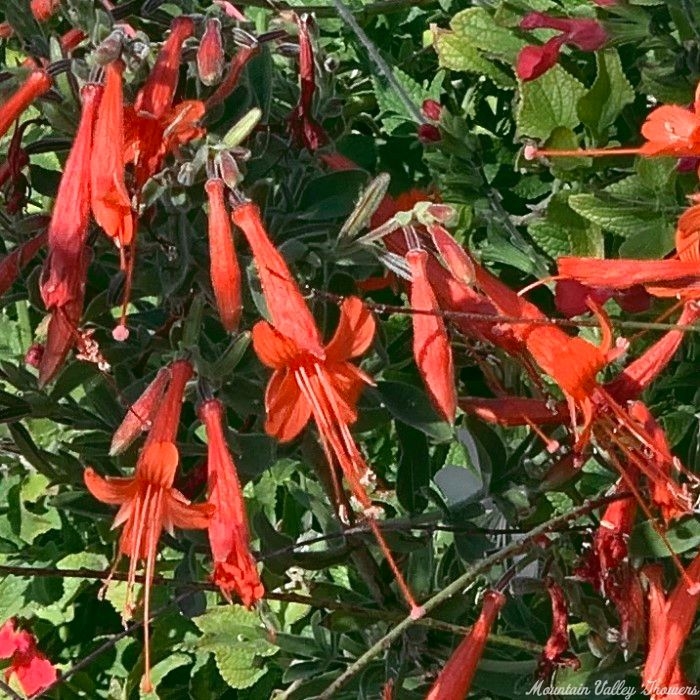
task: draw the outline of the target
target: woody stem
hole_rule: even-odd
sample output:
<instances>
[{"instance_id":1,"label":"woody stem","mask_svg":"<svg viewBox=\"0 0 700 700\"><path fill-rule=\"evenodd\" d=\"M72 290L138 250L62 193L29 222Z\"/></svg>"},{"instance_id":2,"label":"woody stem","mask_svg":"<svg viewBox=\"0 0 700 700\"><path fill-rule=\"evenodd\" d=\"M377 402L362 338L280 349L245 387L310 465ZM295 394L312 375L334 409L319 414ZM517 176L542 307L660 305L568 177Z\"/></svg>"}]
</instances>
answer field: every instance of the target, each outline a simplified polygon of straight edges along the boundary
<instances>
[{"instance_id":1,"label":"woody stem","mask_svg":"<svg viewBox=\"0 0 700 700\"><path fill-rule=\"evenodd\" d=\"M555 517L533 529L522 539L512 543L494 554L472 565L464 574L428 600L422 606L427 614L474 582L478 576L497 564L523 551L536 539L552 529L569 521L585 515L610 500L604 498L591 501L565 514ZM332 683L318 696L317 700L331 700L341 688L362 671L375 657L388 648L416 621L408 615L353 663Z\"/></svg>"}]
</instances>

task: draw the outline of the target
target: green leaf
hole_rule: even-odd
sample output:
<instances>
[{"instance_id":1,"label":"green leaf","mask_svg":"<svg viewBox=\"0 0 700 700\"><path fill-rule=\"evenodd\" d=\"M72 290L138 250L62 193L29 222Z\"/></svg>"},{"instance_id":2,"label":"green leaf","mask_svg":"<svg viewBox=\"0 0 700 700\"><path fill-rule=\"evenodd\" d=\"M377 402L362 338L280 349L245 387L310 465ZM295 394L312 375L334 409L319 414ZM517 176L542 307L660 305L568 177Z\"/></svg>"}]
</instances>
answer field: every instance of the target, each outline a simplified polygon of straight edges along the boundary
<instances>
[{"instance_id":1,"label":"green leaf","mask_svg":"<svg viewBox=\"0 0 700 700\"><path fill-rule=\"evenodd\" d=\"M514 63L518 53L527 44L524 40L516 36L510 29L498 25L492 15L484 7L473 7L457 13L450 22L450 26L455 35L471 46L487 54L495 57L510 65Z\"/></svg>"},{"instance_id":2,"label":"green leaf","mask_svg":"<svg viewBox=\"0 0 700 700\"><path fill-rule=\"evenodd\" d=\"M396 494L400 504L411 513L421 512L427 505L427 498L424 492L428 486L430 478L430 458L427 441L424 433L400 422L396 422L396 429L399 446L399 451L397 471Z\"/></svg>"},{"instance_id":3,"label":"green leaf","mask_svg":"<svg viewBox=\"0 0 700 700\"><path fill-rule=\"evenodd\" d=\"M517 128L520 135L546 140L557 127L575 128L580 122L577 112L577 103L585 93L585 86L560 66L557 65L536 80L520 83L520 99L516 115Z\"/></svg>"},{"instance_id":4,"label":"green leaf","mask_svg":"<svg viewBox=\"0 0 700 700\"><path fill-rule=\"evenodd\" d=\"M614 122L620 114L624 106L634 101L635 93L624 73L618 53L614 48L596 53L597 69L597 77L591 89L578 100L578 115L582 122L592 130L597 136L605 132Z\"/></svg>"},{"instance_id":5,"label":"green leaf","mask_svg":"<svg viewBox=\"0 0 700 700\"><path fill-rule=\"evenodd\" d=\"M403 382L383 381L377 383L376 390L380 394L382 402L394 417L408 425L419 430L438 442L445 442L451 439L452 431L449 425L442 421L431 405L424 392L412 385Z\"/></svg>"},{"instance_id":6,"label":"green leaf","mask_svg":"<svg viewBox=\"0 0 700 700\"><path fill-rule=\"evenodd\" d=\"M197 650L206 654L213 653L218 670L229 686L238 689L250 687L268 671L265 667L259 667L260 657L271 656L278 652L278 647L269 641L268 632L262 627L256 614L239 605L233 605L222 607L215 607L202 616L193 619L203 635L194 645Z\"/></svg>"},{"instance_id":7,"label":"green leaf","mask_svg":"<svg viewBox=\"0 0 700 700\"><path fill-rule=\"evenodd\" d=\"M630 554L637 557L661 557L665 558L671 555L667 546L657 531L658 525L650 521L644 521L635 527L631 535L629 544ZM670 527L666 530L665 535L673 550L677 554L696 549L700 543L700 521L693 517L686 517L672 523Z\"/></svg>"}]
</instances>

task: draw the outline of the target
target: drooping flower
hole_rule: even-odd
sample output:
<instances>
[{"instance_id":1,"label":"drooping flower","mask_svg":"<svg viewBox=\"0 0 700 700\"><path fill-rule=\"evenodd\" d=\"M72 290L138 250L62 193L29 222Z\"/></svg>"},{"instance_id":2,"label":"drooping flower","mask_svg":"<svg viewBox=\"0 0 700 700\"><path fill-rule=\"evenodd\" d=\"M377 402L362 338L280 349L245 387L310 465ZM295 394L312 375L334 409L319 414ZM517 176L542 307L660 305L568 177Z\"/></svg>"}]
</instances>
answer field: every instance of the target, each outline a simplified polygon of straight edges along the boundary
<instances>
[{"instance_id":1,"label":"drooping flower","mask_svg":"<svg viewBox=\"0 0 700 700\"><path fill-rule=\"evenodd\" d=\"M301 17L295 15L296 22L299 30L299 59L300 95L298 104L291 114L289 120L289 127L292 137L297 144L305 147L310 151L315 151L326 143L328 139L327 135L322 127L315 119L313 115L313 101L316 88L315 66L311 36L311 26L312 20L310 15L305 14Z\"/></svg>"},{"instance_id":2,"label":"drooping flower","mask_svg":"<svg viewBox=\"0 0 700 700\"><path fill-rule=\"evenodd\" d=\"M201 405L198 413L206 429L208 445L207 461L208 481L208 500L216 509L208 525L209 540L214 561L213 579L229 603L233 591L248 608L264 596L264 588L249 548L250 538L244 500L235 465L225 440L223 424L223 407L218 400L208 400Z\"/></svg>"},{"instance_id":3,"label":"drooping flower","mask_svg":"<svg viewBox=\"0 0 700 700\"><path fill-rule=\"evenodd\" d=\"M63 306L80 294L79 290L84 281L81 277L81 263L87 236L91 202L90 191L91 179L89 165L92 157L93 143L93 131L103 90L101 86L89 83L82 89L81 94L83 104L80 121L59 185L48 230L48 255L43 271L40 288L44 303L49 310Z\"/></svg>"},{"instance_id":4,"label":"drooping flower","mask_svg":"<svg viewBox=\"0 0 700 700\"><path fill-rule=\"evenodd\" d=\"M49 91L53 83L51 76L43 69L36 68L29 73L25 80L13 94L0 107L0 138L4 135L15 121L34 100Z\"/></svg>"},{"instance_id":5,"label":"drooping flower","mask_svg":"<svg viewBox=\"0 0 700 700\"><path fill-rule=\"evenodd\" d=\"M56 669L44 654L38 650L36 637L27 630L17 630L14 619L8 619L0 629L0 659L10 659L10 664L5 670L5 678L9 682L14 675L24 693L29 697L42 692L56 681L58 677Z\"/></svg>"},{"instance_id":6,"label":"drooping flower","mask_svg":"<svg viewBox=\"0 0 700 700\"><path fill-rule=\"evenodd\" d=\"M203 84L209 86L214 85L220 81L222 76L225 56L221 34L221 21L217 18L210 18L206 20L205 31L200 42L197 53L197 65L198 75Z\"/></svg>"},{"instance_id":7,"label":"drooping flower","mask_svg":"<svg viewBox=\"0 0 700 700\"><path fill-rule=\"evenodd\" d=\"M454 422L457 401L452 351L444 321L439 314L439 308L428 279L426 265L428 254L423 250L411 250L405 255L411 271L411 285L410 302L413 313L411 317L413 328L413 348L414 358L432 402L441 415L449 422Z\"/></svg>"},{"instance_id":8,"label":"drooping flower","mask_svg":"<svg viewBox=\"0 0 700 700\"><path fill-rule=\"evenodd\" d=\"M160 120L171 110L178 80L182 46L186 39L194 34L194 22L191 18L183 16L174 19L171 24L171 32L158 54L155 64L146 83L137 96L134 106L137 115L149 116L156 120Z\"/></svg>"},{"instance_id":9,"label":"drooping flower","mask_svg":"<svg viewBox=\"0 0 700 700\"><path fill-rule=\"evenodd\" d=\"M250 46L244 46L240 47L232 58L227 71L226 75L212 95L208 97L205 103L206 110L208 111L225 100L235 89L238 85L241 76L245 67L253 57L259 53L260 49L260 45L256 43Z\"/></svg>"},{"instance_id":10,"label":"drooping flower","mask_svg":"<svg viewBox=\"0 0 700 700\"><path fill-rule=\"evenodd\" d=\"M541 46L526 45L520 52L516 60L516 73L520 79L526 81L535 79L543 74L557 63L561 48L565 44L572 45L584 51L595 51L603 47L608 39L607 33L598 21L591 19L585 19L558 18L539 12L531 12L520 21L520 28L527 30L546 28L556 30L561 33L553 37Z\"/></svg>"},{"instance_id":11,"label":"drooping flower","mask_svg":"<svg viewBox=\"0 0 700 700\"><path fill-rule=\"evenodd\" d=\"M155 416L146 442L139 455L134 476L125 478L102 478L89 466L84 473L85 484L94 497L105 503L121 506L114 520L114 527L124 525L119 544L120 553L130 558L124 618L130 617L133 607L132 596L138 562L143 560L145 567L144 600L144 620L148 621L150 616L150 590L154 575L158 542L163 529L171 533L174 527L185 529L205 529L213 512L210 504L192 504L173 487L180 454L175 444L185 386L192 374L192 368L189 362L180 359L171 365L171 381ZM151 691L150 668L150 632L147 622L144 626L145 671L142 687L145 692Z\"/></svg>"},{"instance_id":12,"label":"drooping flower","mask_svg":"<svg viewBox=\"0 0 700 700\"><path fill-rule=\"evenodd\" d=\"M490 589L484 594L481 611L469 634L462 640L442 670L427 695L425 700L464 700L468 695L474 675L486 645L488 635L501 609L505 605L506 599L502 593Z\"/></svg>"},{"instance_id":13,"label":"drooping flower","mask_svg":"<svg viewBox=\"0 0 700 700\"><path fill-rule=\"evenodd\" d=\"M124 139L122 79L123 64L118 60L110 63L105 67L105 85L94 130L92 155L90 163L91 183L90 181L92 211L96 221L119 248L123 258L125 248L130 245L134 231L134 223L130 200L125 184L124 175L123 143Z\"/></svg>"},{"instance_id":14,"label":"drooping flower","mask_svg":"<svg viewBox=\"0 0 700 700\"><path fill-rule=\"evenodd\" d=\"M688 687L680 661L680 656L684 645L690 633L700 601L700 554L698 554L687 568L684 575L668 595L664 595L663 586L659 568L648 567L644 570L649 582L649 626L647 655L642 674L642 685L653 700L679 699L678 695L667 694L663 689ZM689 586L689 580L693 585Z\"/></svg>"},{"instance_id":15,"label":"drooping flower","mask_svg":"<svg viewBox=\"0 0 700 700\"><path fill-rule=\"evenodd\" d=\"M211 178L205 184L209 205L208 226L210 265L210 277L220 319L227 332L233 332L238 326L242 311L241 288L241 274L235 249L231 227L231 221L224 200L225 184L220 178Z\"/></svg>"},{"instance_id":16,"label":"drooping flower","mask_svg":"<svg viewBox=\"0 0 700 700\"><path fill-rule=\"evenodd\" d=\"M546 589L549 595L552 609L552 625L550 634L545 645L539 661L538 672L542 677L549 678L556 667L563 665L579 669L580 663L576 657L567 653L569 649L568 618L568 607L562 587L549 576L545 582Z\"/></svg>"},{"instance_id":17,"label":"drooping flower","mask_svg":"<svg viewBox=\"0 0 700 700\"><path fill-rule=\"evenodd\" d=\"M253 345L261 362L274 370L265 393L266 432L283 442L298 436L312 417L318 428L320 441L331 471L339 466L352 494L367 516L367 521L415 618L422 616L423 610L415 602L376 522L374 508L365 487L373 476L348 427L357 419L356 402L364 384L372 384L372 379L349 361L369 348L375 329L374 319L358 298L349 297L342 303L339 323L333 338L324 346L317 326L284 260L272 244L261 221L259 209L249 201L233 208L232 220L243 232L251 247L271 323L260 320L253 329Z\"/></svg>"}]
</instances>

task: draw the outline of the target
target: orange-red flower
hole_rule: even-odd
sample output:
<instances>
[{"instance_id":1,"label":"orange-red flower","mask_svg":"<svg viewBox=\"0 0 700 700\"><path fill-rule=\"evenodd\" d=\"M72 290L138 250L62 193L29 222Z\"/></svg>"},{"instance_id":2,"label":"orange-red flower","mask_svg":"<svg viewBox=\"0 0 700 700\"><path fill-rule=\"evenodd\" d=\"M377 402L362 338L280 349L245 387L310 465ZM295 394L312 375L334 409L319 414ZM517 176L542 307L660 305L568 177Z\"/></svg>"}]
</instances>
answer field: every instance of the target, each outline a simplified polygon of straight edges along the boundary
<instances>
[{"instance_id":1,"label":"orange-red flower","mask_svg":"<svg viewBox=\"0 0 700 700\"><path fill-rule=\"evenodd\" d=\"M51 18L60 4L60 0L31 0L30 7L32 14L37 21L44 22Z\"/></svg>"},{"instance_id":2,"label":"orange-red flower","mask_svg":"<svg viewBox=\"0 0 700 700\"><path fill-rule=\"evenodd\" d=\"M25 694L30 697L45 690L57 680L57 671L45 655L37 649L37 640L28 630L16 630L14 619L6 621L0 629L0 659L10 659L10 664L5 671L5 677L8 681L15 676Z\"/></svg>"},{"instance_id":3,"label":"orange-red flower","mask_svg":"<svg viewBox=\"0 0 700 700\"><path fill-rule=\"evenodd\" d=\"M210 504L191 504L173 486L180 455L175 443L185 385L192 374L192 366L185 360L174 362L171 368L171 380L160 407L154 418L153 425L138 459L134 476L126 478L102 478L91 468L86 469L84 475L85 484L94 497L103 502L120 506L112 527L124 526L119 543L120 553L130 558L124 616L130 616L133 606L131 599L138 561L142 560L145 564L144 605L144 620L145 672L143 684L144 691L151 691L150 670L150 641L148 620L150 615L150 591L154 574L158 542L163 529L172 533L174 527L186 529L202 529L207 527L212 511Z\"/></svg>"},{"instance_id":4,"label":"orange-red flower","mask_svg":"<svg viewBox=\"0 0 700 700\"><path fill-rule=\"evenodd\" d=\"M42 69L35 69L31 71L26 79L7 101L0 105L0 137L3 136L14 122L35 99L48 92L52 85L52 79L48 73Z\"/></svg>"},{"instance_id":5,"label":"orange-red flower","mask_svg":"<svg viewBox=\"0 0 700 700\"><path fill-rule=\"evenodd\" d=\"M136 113L150 116L156 120L161 120L171 109L178 80L182 46L185 40L194 34L194 22L191 18L182 16L174 19L171 24L171 32L158 54L155 64L146 83L137 96L134 106Z\"/></svg>"},{"instance_id":6,"label":"orange-red flower","mask_svg":"<svg viewBox=\"0 0 700 700\"><path fill-rule=\"evenodd\" d=\"M681 652L692 627L700 600L700 554L698 554L687 568L685 573L668 596L664 594L660 568L648 566L644 571L649 582L649 618L648 651L642 674L642 683L645 690L653 700L685 700L686 693L667 693L662 690L669 688L687 688L691 686L685 679L680 660ZM689 580L693 586L688 585Z\"/></svg>"},{"instance_id":7,"label":"orange-red flower","mask_svg":"<svg viewBox=\"0 0 700 700\"><path fill-rule=\"evenodd\" d=\"M113 61L105 67L105 86L94 130L92 155L90 163L91 181L91 197L92 209L95 220L122 251L131 243L134 230L134 223L130 200L124 180L123 143L124 137L122 80L123 64L119 61Z\"/></svg>"},{"instance_id":8,"label":"orange-red flower","mask_svg":"<svg viewBox=\"0 0 700 700\"><path fill-rule=\"evenodd\" d=\"M298 435L312 416L318 426L324 447L336 456L354 495L364 508L369 508L371 504L364 485L369 477L369 471L356 446L348 428L357 418L355 405L364 384L371 384L373 380L348 360L359 356L370 346L375 330L374 319L358 298L350 297L343 302L339 324L335 334L320 357L298 346L292 338L285 336L275 327L264 321L258 322L253 329L253 341L255 350L262 363L275 370L268 385L265 398L267 416L266 432L282 441L289 441Z\"/></svg>"},{"instance_id":9,"label":"orange-red flower","mask_svg":"<svg viewBox=\"0 0 700 700\"><path fill-rule=\"evenodd\" d=\"M464 700L467 696L476 670L486 645L488 635L501 609L507 600L501 592L490 590L484 594L481 612L468 635L463 639L446 664L428 693L425 700Z\"/></svg>"},{"instance_id":10,"label":"orange-red flower","mask_svg":"<svg viewBox=\"0 0 700 700\"><path fill-rule=\"evenodd\" d=\"M40 287L43 301L47 309L63 306L80 294L79 290L84 281L81 277L81 259L83 255L88 230L90 211L90 170L85 166L91 161L93 146L93 132L103 90L99 85L87 84L81 92L83 105L80 122L59 185L48 230L48 255L44 268Z\"/></svg>"},{"instance_id":11,"label":"orange-red flower","mask_svg":"<svg viewBox=\"0 0 700 700\"><path fill-rule=\"evenodd\" d=\"M208 444L207 462L208 480L208 500L216 509L208 525L209 538L214 562L213 579L227 600L231 601L231 591L235 593L248 608L264 596L264 588L249 548L250 539L246 511L241 488L234 463L226 443L222 421L224 409L218 400L208 400L199 407L199 415L206 428Z\"/></svg>"},{"instance_id":12,"label":"orange-red flower","mask_svg":"<svg viewBox=\"0 0 700 700\"><path fill-rule=\"evenodd\" d=\"M410 301L412 309L413 341L414 358L432 402L441 415L449 422L454 422L457 401L452 351L443 318L439 314L439 307L427 276L427 262L428 254L423 250L411 250L405 255L411 271L411 284Z\"/></svg>"},{"instance_id":13,"label":"orange-red flower","mask_svg":"<svg viewBox=\"0 0 700 700\"><path fill-rule=\"evenodd\" d=\"M173 20L171 34L161 48L152 71L137 96L134 105L125 107L124 114L124 163L134 165L135 195L139 197L143 184L160 169L167 154L177 150L182 145L201 136L205 131L198 125L205 113L205 104L197 100L189 100L173 105L178 79L182 43L194 33L194 22L186 16Z\"/></svg>"},{"instance_id":14,"label":"orange-red flower","mask_svg":"<svg viewBox=\"0 0 700 700\"><path fill-rule=\"evenodd\" d=\"M233 240L230 218L224 200L225 185L222 179L212 178L207 181L205 185L209 203L208 226L210 262L210 277L220 319L225 329L231 333L237 328L242 311L241 290L241 275Z\"/></svg>"}]
</instances>

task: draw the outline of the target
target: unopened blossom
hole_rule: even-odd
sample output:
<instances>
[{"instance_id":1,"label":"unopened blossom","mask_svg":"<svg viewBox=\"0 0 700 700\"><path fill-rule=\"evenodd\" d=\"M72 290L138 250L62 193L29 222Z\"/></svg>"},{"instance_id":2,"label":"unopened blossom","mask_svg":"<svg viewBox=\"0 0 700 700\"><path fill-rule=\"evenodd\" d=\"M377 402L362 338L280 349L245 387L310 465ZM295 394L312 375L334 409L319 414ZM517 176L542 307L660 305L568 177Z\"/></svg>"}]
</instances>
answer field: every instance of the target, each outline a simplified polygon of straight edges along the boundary
<instances>
[{"instance_id":1,"label":"unopened blossom","mask_svg":"<svg viewBox=\"0 0 700 700\"><path fill-rule=\"evenodd\" d=\"M204 402L199 409L199 417L205 425L208 445L207 458L208 484L208 501L216 508L208 526L208 532L214 563L213 582L218 585L224 597L231 601L231 593L235 593L248 608L264 596L264 588L250 550L250 538L247 515L237 471L225 439L223 421L223 406L219 401L212 399Z\"/></svg>"},{"instance_id":2,"label":"unopened blossom","mask_svg":"<svg viewBox=\"0 0 700 700\"><path fill-rule=\"evenodd\" d=\"M210 278L221 323L228 332L233 332L238 326L242 311L241 286L241 274L235 249L230 218L224 200L225 184L220 178L211 178L206 182L205 187L209 202L208 227L210 266Z\"/></svg>"},{"instance_id":3,"label":"unopened blossom","mask_svg":"<svg viewBox=\"0 0 700 700\"><path fill-rule=\"evenodd\" d=\"M204 32L197 51L197 65L198 75L203 84L209 86L217 84L221 79L224 66L225 57L221 33L221 21L216 18L209 18L206 22Z\"/></svg>"},{"instance_id":4,"label":"unopened blossom","mask_svg":"<svg viewBox=\"0 0 700 700\"><path fill-rule=\"evenodd\" d=\"M548 578L545 582L545 586L550 598L552 613L552 625L550 633L540 658L538 671L541 676L549 678L557 666L566 666L574 668L580 667L579 659L569 654L568 611L568 607L563 589L554 579Z\"/></svg>"},{"instance_id":5,"label":"unopened blossom","mask_svg":"<svg viewBox=\"0 0 700 700\"><path fill-rule=\"evenodd\" d=\"M425 700L463 700L467 697L477 668L487 642L488 635L506 601L505 595L497 591L489 590L483 595L482 608L480 614L469 633L460 643L438 676L435 682L426 696Z\"/></svg>"}]
</instances>

